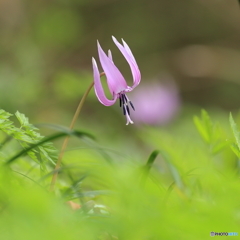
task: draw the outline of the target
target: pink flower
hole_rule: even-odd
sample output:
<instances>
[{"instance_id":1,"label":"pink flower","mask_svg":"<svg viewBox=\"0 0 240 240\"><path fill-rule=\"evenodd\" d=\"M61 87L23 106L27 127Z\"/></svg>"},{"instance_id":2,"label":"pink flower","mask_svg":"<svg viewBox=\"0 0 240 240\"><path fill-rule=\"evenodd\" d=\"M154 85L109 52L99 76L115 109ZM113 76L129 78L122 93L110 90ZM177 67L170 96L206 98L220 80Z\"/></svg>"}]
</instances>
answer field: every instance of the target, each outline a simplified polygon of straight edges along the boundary
<instances>
[{"instance_id":1,"label":"pink flower","mask_svg":"<svg viewBox=\"0 0 240 240\"><path fill-rule=\"evenodd\" d=\"M108 57L97 41L98 48L98 52L101 65L106 76L107 82L110 92L112 95L112 99L109 100L106 96L103 89L100 78L100 73L96 62L94 58L92 58L93 69L94 79L94 86L96 95L98 99L102 104L106 106L110 106L114 104L118 98L120 102L120 105L123 109L123 113L126 117L127 121L126 126L130 123L133 124L133 122L130 117L130 110L129 105L135 110L133 105L126 95L126 93L130 92L139 84L141 79L141 75L138 66L134 57L129 47L123 39L122 40L123 45L118 42L115 37L111 36L114 42L121 52L127 61L130 67L132 73L133 79L133 84L131 87L127 85L126 81L121 73L114 63L112 57L111 51L108 49Z\"/></svg>"},{"instance_id":2,"label":"pink flower","mask_svg":"<svg viewBox=\"0 0 240 240\"><path fill-rule=\"evenodd\" d=\"M163 125L167 123L173 119L177 114L180 108L180 99L178 93L177 88L172 81L168 83L161 83L163 84L157 82L143 86L139 87L138 92L135 92L131 97L134 102L136 107L139 111L133 113L133 118L136 123L143 123L153 125Z\"/></svg>"}]
</instances>

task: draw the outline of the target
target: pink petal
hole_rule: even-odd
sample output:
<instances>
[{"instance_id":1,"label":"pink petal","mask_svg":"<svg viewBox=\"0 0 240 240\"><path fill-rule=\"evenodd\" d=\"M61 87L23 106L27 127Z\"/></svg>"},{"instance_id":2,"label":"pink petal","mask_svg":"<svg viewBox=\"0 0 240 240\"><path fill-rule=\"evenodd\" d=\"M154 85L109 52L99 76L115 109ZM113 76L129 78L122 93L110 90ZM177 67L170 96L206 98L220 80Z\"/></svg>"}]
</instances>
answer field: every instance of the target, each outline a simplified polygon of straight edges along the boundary
<instances>
[{"instance_id":1,"label":"pink petal","mask_svg":"<svg viewBox=\"0 0 240 240\"><path fill-rule=\"evenodd\" d=\"M114 42L124 56L130 66L133 78L133 84L132 89L136 87L140 82L141 78L141 74L135 59L129 47L123 39L123 46L118 42L114 36L112 36L112 38Z\"/></svg>"},{"instance_id":2,"label":"pink petal","mask_svg":"<svg viewBox=\"0 0 240 240\"><path fill-rule=\"evenodd\" d=\"M113 95L114 99L112 100L107 99L102 86L100 78L100 74L98 69L97 64L94 58L92 58L93 69L94 79L94 87L96 95L98 99L102 104L106 106L110 106L114 104L116 102L117 96L118 95Z\"/></svg>"},{"instance_id":3,"label":"pink petal","mask_svg":"<svg viewBox=\"0 0 240 240\"><path fill-rule=\"evenodd\" d=\"M129 55L132 59L132 60L137 66L137 63L132 53L132 52L126 42L122 39L123 45L125 49Z\"/></svg>"},{"instance_id":4,"label":"pink petal","mask_svg":"<svg viewBox=\"0 0 240 240\"><path fill-rule=\"evenodd\" d=\"M112 60L113 61L111 50L109 48L108 53L108 58Z\"/></svg>"},{"instance_id":5,"label":"pink petal","mask_svg":"<svg viewBox=\"0 0 240 240\"><path fill-rule=\"evenodd\" d=\"M127 88L127 84L124 78L121 73L118 69L114 64L111 58L111 54L109 58L102 49L98 41L98 48L99 58L103 69L106 76L109 89L112 94L112 95L120 93L120 92L125 90Z\"/></svg>"}]
</instances>

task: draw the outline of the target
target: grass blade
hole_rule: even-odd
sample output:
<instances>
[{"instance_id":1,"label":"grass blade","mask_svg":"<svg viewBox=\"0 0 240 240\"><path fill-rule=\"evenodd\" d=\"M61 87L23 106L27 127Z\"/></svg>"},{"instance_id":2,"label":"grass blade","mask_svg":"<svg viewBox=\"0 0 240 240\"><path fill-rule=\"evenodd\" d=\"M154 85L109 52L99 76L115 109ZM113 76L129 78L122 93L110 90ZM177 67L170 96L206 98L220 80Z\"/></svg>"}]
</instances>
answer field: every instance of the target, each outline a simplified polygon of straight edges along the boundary
<instances>
[{"instance_id":1,"label":"grass blade","mask_svg":"<svg viewBox=\"0 0 240 240\"><path fill-rule=\"evenodd\" d=\"M146 164L144 167L144 172L141 180L141 184L144 184L151 168L155 160L159 153L159 150L154 150L150 155Z\"/></svg>"},{"instance_id":2,"label":"grass blade","mask_svg":"<svg viewBox=\"0 0 240 240\"><path fill-rule=\"evenodd\" d=\"M54 134L48 137L42 138L44 139L40 141L36 144L33 144L29 147L25 149L24 149L9 159L5 162L5 165L9 165L10 164L16 160L20 157L26 155L28 152L29 151L47 142L67 136L71 135L79 138L84 137L86 137L94 139L94 138L91 134L80 131L65 131L63 132Z\"/></svg>"}]
</instances>

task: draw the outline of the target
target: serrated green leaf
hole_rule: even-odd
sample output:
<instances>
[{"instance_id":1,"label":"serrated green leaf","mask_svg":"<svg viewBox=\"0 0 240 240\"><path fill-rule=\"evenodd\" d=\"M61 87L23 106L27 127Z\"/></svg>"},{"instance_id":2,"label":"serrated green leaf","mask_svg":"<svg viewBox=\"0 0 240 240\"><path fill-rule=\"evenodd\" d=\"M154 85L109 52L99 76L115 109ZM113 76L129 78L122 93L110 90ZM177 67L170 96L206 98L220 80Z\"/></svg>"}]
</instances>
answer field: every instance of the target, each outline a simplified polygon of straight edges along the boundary
<instances>
[{"instance_id":1,"label":"serrated green leaf","mask_svg":"<svg viewBox=\"0 0 240 240\"><path fill-rule=\"evenodd\" d=\"M36 144L41 141L44 137L38 132L38 128L31 124L29 122L28 118L23 114L17 111L15 115L19 122L21 126L21 128L14 126L13 122L9 120L9 116L14 116L0 108L0 129L8 135L19 142L23 149L28 149L32 144ZM47 142L34 149L27 151L29 157L36 162L40 164L42 170L46 170L46 166L48 163L55 164L57 157L57 151L51 142Z\"/></svg>"},{"instance_id":2,"label":"serrated green leaf","mask_svg":"<svg viewBox=\"0 0 240 240\"><path fill-rule=\"evenodd\" d=\"M29 124L29 120L28 119L25 115L20 113L20 112L17 111L15 114L15 115L22 126L28 125Z\"/></svg>"}]
</instances>

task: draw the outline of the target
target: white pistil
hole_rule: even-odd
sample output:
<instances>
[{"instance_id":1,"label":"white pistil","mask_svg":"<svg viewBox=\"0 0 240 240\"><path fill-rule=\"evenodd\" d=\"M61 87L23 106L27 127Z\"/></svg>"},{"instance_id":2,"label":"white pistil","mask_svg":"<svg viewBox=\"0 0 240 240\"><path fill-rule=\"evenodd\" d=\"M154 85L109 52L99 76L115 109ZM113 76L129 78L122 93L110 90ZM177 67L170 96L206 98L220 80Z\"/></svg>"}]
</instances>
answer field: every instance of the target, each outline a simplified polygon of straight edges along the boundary
<instances>
[{"instance_id":1,"label":"white pistil","mask_svg":"<svg viewBox=\"0 0 240 240\"><path fill-rule=\"evenodd\" d=\"M126 114L127 121L126 125L130 124L129 123L133 124L135 122L133 122L127 112Z\"/></svg>"}]
</instances>

